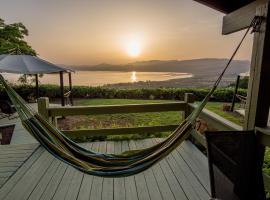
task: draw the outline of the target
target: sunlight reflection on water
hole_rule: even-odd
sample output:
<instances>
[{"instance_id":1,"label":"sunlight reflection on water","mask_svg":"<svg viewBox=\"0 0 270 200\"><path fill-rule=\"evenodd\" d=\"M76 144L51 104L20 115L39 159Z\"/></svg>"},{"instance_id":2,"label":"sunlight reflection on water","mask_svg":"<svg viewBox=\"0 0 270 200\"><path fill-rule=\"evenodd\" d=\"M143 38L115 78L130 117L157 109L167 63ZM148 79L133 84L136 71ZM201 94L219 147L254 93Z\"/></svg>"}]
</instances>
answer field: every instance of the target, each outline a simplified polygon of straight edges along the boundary
<instances>
[{"instance_id":1,"label":"sunlight reflection on water","mask_svg":"<svg viewBox=\"0 0 270 200\"><path fill-rule=\"evenodd\" d=\"M164 81L172 79L187 78L192 77L192 74L172 72L138 72L134 71L130 72L108 71L76 71L72 76L73 81L73 85L92 86L100 86L106 84L126 83L130 82L134 83L140 81ZM55 84L59 85L59 74L46 74L41 78L39 79L42 84ZM19 75L15 74L8 74L4 74L6 79L13 83L17 82ZM66 86L68 83L68 76L64 75L64 80Z\"/></svg>"},{"instance_id":2,"label":"sunlight reflection on water","mask_svg":"<svg viewBox=\"0 0 270 200\"><path fill-rule=\"evenodd\" d=\"M131 82L137 82L136 71L133 71L131 77Z\"/></svg>"}]
</instances>

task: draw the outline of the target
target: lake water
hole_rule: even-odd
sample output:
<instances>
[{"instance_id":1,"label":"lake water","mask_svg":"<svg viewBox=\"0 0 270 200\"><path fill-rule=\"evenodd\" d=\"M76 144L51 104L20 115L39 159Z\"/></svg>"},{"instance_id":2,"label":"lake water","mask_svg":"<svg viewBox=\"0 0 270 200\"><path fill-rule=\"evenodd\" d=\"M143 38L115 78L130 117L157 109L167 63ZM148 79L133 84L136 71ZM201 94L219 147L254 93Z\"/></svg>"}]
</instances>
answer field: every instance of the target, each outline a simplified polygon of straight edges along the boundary
<instances>
[{"instance_id":1,"label":"lake water","mask_svg":"<svg viewBox=\"0 0 270 200\"><path fill-rule=\"evenodd\" d=\"M163 81L172 79L187 78L192 77L192 74L183 73L165 72L125 72L105 71L77 71L72 74L73 85L92 86L99 86L107 84L126 83L130 82L147 81ZM59 74L46 74L39 80L43 84L59 84ZM15 83L17 82L19 75L13 74L4 74L5 78L9 80L10 82ZM65 85L69 84L68 83L68 75L65 73L64 78Z\"/></svg>"}]
</instances>

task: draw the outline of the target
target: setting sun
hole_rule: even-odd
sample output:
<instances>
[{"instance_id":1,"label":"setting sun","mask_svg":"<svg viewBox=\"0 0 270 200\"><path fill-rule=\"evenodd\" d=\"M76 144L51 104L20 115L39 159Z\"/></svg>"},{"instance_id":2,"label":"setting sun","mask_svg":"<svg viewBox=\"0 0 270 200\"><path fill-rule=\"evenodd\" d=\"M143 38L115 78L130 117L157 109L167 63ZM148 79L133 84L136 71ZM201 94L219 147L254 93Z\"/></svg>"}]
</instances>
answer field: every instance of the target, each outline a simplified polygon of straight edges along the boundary
<instances>
[{"instance_id":1,"label":"setting sun","mask_svg":"<svg viewBox=\"0 0 270 200\"><path fill-rule=\"evenodd\" d=\"M138 57L141 53L141 46L139 41L137 40L132 40L128 42L126 46L126 50L128 55L131 57Z\"/></svg>"}]
</instances>

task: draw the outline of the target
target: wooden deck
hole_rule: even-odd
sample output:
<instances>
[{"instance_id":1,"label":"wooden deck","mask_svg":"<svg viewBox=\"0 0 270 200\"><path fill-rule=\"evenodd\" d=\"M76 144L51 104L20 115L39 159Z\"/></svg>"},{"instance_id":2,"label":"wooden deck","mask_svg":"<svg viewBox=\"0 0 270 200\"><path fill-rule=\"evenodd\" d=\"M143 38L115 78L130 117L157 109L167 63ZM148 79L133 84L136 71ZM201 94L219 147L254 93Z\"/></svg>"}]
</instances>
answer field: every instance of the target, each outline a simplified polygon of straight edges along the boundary
<instances>
[{"instance_id":1,"label":"wooden deck","mask_svg":"<svg viewBox=\"0 0 270 200\"><path fill-rule=\"evenodd\" d=\"M56 159L39 146L32 152L17 148L15 153L26 156L30 155L22 165L10 166L14 172L5 182L0 188L0 199L3 200L38 200L53 199L57 200L68 199L80 200L87 199L99 200L100 199L108 200L113 199L118 200L138 200L151 200L209 200L209 182L207 160L205 156L192 144L186 140L181 146L162 161L144 172L137 175L123 178L104 178L96 177L84 174ZM91 149L102 152L118 153L130 149L140 148L152 145L158 141L158 139L148 139L135 141L99 142L88 143L84 145ZM1 146L0 160L7 155L7 152L13 153L11 146L7 148L6 153L1 150L5 148ZM9 168L7 167L0 163L0 172ZM16 158L21 159L20 156L13 158L16 163Z\"/></svg>"},{"instance_id":2,"label":"wooden deck","mask_svg":"<svg viewBox=\"0 0 270 200\"><path fill-rule=\"evenodd\" d=\"M26 160L34 151L38 146L38 144L30 144L26 145L0 145L0 188L17 170Z\"/></svg>"}]
</instances>

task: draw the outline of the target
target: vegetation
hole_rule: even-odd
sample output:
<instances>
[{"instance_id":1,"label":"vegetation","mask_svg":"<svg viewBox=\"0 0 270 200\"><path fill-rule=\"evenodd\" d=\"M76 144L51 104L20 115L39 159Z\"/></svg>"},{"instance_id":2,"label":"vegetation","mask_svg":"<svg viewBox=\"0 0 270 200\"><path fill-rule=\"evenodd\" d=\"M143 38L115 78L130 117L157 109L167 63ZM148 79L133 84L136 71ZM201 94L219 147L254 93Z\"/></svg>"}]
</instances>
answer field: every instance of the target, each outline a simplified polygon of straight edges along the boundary
<instances>
[{"instance_id":1,"label":"vegetation","mask_svg":"<svg viewBox=\"0 0 270 200\"><path fill-rule=\"evenodd\" d=\"M28 31L26 27L21 23L18 23L6 24L4 20L0 18L0 54L6 54L8 53L19 54L17 53L31 55L36 55L35 51L24 39L25 36L28 36Z\"/></svg>"},{"instance_id":2,"label":"vegetation","mask_svg":"<svg viewBox=\"0 0 270 200\"><path fill-rule=\"evenodd\" d=\"M198 101L202 100L209 91L209 89L183 88L169 88L147 89L120 89L101 87L75 86L72 91L73 97L76 98L83 98L92 99L96 98L117 99L132 99L169 100L184 100L184 93L193 93ZM232 99L234 88L218 88L214 94L211 99L211 101L222 102L230 102ZM41 85L39 91L40 89L40 96L46 96L51 99L60 97L60 91L59 86L55 85ZM34 86L28 85L15 85L14 88L23 98L28 99L29 96L33 96L35 90ZM239 89L238 93L244 96L246 95L246 89ZM6 93L0 87L0 95L4 97ZM68 90L68 88L65 89Z\"/></svg>"},{"instance_id":3,"label":"vegetation","mask_svg":"<svg viewBox=\"0 0 270 200\"><path fill-rule=\"evenodd\" d=\"M161 125L174 125L178 124L182 119L181 112L175 111L171 111L167 112L158 113L160 112L150 113L134 113L126 114L100 115L92 116L94 115L86 116L69 116L64 119L58 122L60 128L67 129L96 129L109 128L132 127L152 126ZM172 102L167 100L145 100L109 99L83 99L75 101L75 105L101 105L134 104L155 103ZM147 137L153 137L153 135L149 134L147 135L126 135L112 136L100 138L97 139L115 139L139 139ZM162 137L166 136L171 133L160 133L157 137ZM89 140L91 138L85 138L85 140Z\"/></svg>"},{"instance_id":4,"label":"vegetation","mask_svg":"<svg viewBox=\"0 0 270 200\"><path fill-rule=\"evenodd\" d=\"M173 112L151 113L137 113L123 114L105 115L75 116L77 117L71 116L67 117L63 120L60 120L59 123L60 128L68 130L81 129L97 129L108 128L131 127L151 126L160 125L174 125L178 124L182 119L181 112L175 111L177 112ZM75 101L75 105L102 105L133 104L156 103L169 102L173 102L168 100L145 100L123 99L83 99ZM206 108L222 116L227 119L240 124L241 122L239 118L231 113L222 111L222 107L223 103L213 102L209 102ZM131 135L122 135L117 137L113 136L105 139L136 139L144 137L151 137L154 135ZM161 133L157 136L162 137L166 136L170 133ZM89 140L89 138L85 138L85 140Z\"/></svg>"},{"instance_id":5,"label":"vegetation","mask_svg":"<svg viewBox=\"0 0 270 200\"><path fill-rule=\"evenodd\" d=\"M20 22L18 23L6 24L4 20L0 18L0 54L18 54L33 55L35 56L37 54L35 50L25 41L25 36L28 36L28 29ZM23 75L19 77L18 81L23 84L27 84L30 79L30 83L33 82L32 76L30 75Z\"/></svg>"},{"instance_id":6,"label":"vegetation","mask_svg":"<svg viewBox=\"0 0 270 200\"><path fill-rule=\"evenodd\" d=\"M240 78L239 82L239 86L238 87L243 89L247 89L248 87L249 77L242 77L244 78ZM230 84L230 87L235 87L235 83L231 83L233 84Z\"/></svg>"},{"instance_id":7,"label":"vegetation","mask_svg":"<svg viewBox=\"0 0 270 200\"><path fill-rule=\"evenodd\" d=\"M241 125L243 124L243 117L242 117L236 113L229 112L223 111L222 106L223 108L223 104L227 104L229 103L214 102L210 102L206 105L206 109L207 109L213 112L230 121L236 124ZM236 104L235 106L236 110L238 106L239 108L239 104Z\"/></svg>"}]
</instances>

